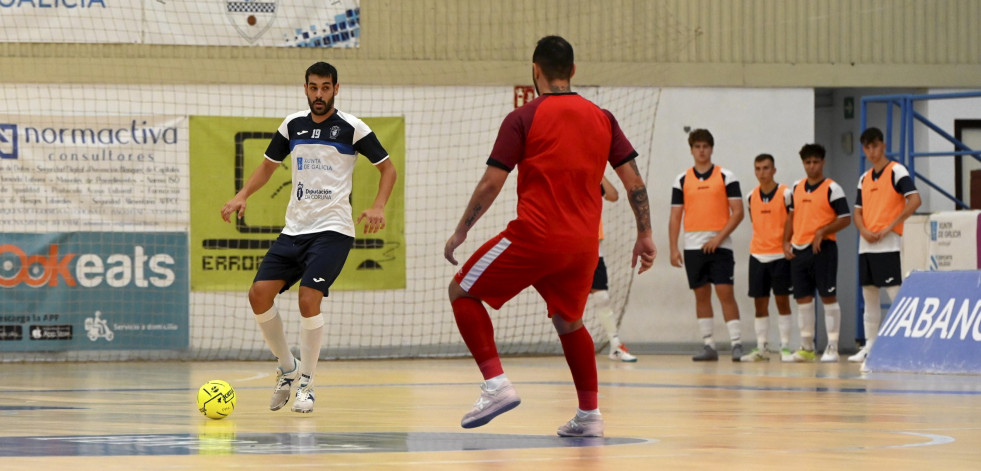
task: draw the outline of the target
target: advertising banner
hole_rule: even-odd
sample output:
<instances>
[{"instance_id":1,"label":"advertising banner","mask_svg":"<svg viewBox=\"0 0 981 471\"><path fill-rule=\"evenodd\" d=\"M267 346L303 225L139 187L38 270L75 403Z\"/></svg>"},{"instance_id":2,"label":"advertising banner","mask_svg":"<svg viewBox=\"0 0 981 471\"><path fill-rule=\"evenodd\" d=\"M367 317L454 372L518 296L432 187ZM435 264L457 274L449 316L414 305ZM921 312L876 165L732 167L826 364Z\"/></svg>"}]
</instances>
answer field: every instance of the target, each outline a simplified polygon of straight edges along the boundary
<instances>
[{"instance_id":1,"label":"advertising banner","mask_svg":"<svg viewBox=\"0 0 981 471\"><path fill-rule=\"evenodd\" d=\"M866 361L866 369L870 371L895 371L941 373L981 373L981 271L949 271L927 272L921 271L912 273L904 282L886 317L881 324L877 338Z\"/></svg>"},{"instance_id":2,"label":"advertising banner","mask_svg":"<svg viewBox=\"0 0 981 471\"><path fill-rule=\"evenodd\" d=\"M169 44L223 46L268 46L346 48L358 47L360 36L360 9L358 0L201 0L190 2L162 2L146 0L145 42L151 44Z\"/></svg>"},{"instance_id":3,"label":"advertising banner","mask_svg":"<svg viewBox=\"0 0 981 471\"><path fill-rule=\"evenodd\" d=\"M57 117L0 115L0 232L137 231L186 231L188 226L187 117L159 116L112 117L100 116L61 116Z\"/></svg>"},{"instance_id":4,"label":"advertising banner","mask_svg":"<svg viewBox=\"0 0 981 471\"><path fill-rule=\"evenodd\" d=\"M0 0L0 42L81 43L138 43L141 39L143 20L143 2L112 0Z\"/></svg>"},{"instance_id":5,"label":"advertising banner","mask_svg":"<svg viewBox=\"0 0 981 471\"><path fill-rule=\"evenodd\" d=\"M950 211L931 214L929 220L930 241L929 245L930 253L930 271L972 270L981 268L981 211Z\"/></svg>"},{"instance_id":6,"label":"advertising banner","mask_svg":"<svg viewBox=\"0 0 981 471\"><path fill-rule=\"evenodd\" d=\"M148 0L137 1L103 0L0 0L0 42L95 43L132 43L213 46L259 46L345 48L359 47L360 35L360 0L206 0L184 1Z\"/></svg>"},{"instance_id":7,"label":"advertising banner","mask_svg":"<svg viewBox=\"0 0 981 471\"><path fill-rule=\"evenodd\" d=\"M36 351L154 349L180 349L188 347L189 290L187 233L74 232L38 234L0 232L0 351Z\"/></svg>"},{"instance_id":8,"label":"advertising banner","mask_svg":"<svg viewBox=\"0 0 981 471\"><path fill-rule=\"evenodd\" d=\"M282 122L282 118L251 118L191 116L190 123L191 199L191 286L194 291L239 291L248 289L263 257L284 226L286 209L292 195L291 157L287 159L262 188L250 197L244 218L228 224L221 219L220 210L242 187L256 167L265 159L264 154L272 136ZM386 208L386 228L377 233L365 235L362 226L356 228L355 242L342 273L331 289L347 290L405 289L404 192L405 134L403 117L361 118L373 131L388 152L399 176ZM352 205L354 218L373 203L378 187L379 173L367 159L359 155L354 172Z\"/></svg>"}]
</instances>

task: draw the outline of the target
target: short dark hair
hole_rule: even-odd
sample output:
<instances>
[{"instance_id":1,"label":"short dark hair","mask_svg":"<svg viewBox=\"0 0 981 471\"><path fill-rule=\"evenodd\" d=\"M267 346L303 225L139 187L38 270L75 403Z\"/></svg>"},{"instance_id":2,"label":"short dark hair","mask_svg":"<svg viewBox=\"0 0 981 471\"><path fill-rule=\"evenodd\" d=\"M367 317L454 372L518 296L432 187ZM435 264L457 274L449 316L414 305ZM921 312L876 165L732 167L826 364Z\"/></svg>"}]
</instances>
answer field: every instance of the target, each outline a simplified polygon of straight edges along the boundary
<instances>
[{"instance_id":1,"label":"short dark hair","mask_svg":"<svg viewBox=\"0 0 981 471\"><path fill-rule=\"evenodd\" d=\"M860 142L863 146L872 143L876 141L884 141L884 137L882 131L875 127L871 127L862 132L860 138Z\"/></svg>"},{"instance_id":2,"label":"short dark hair","mask_svg":"<svg viewBox=\"0 0 981 471\"><path fill-rule=\"evenodd\" d=\"M550 79L567 80L571 78L574 64L574 53L571 44L562 37L553 35L544 37L539 40L533 54L532 61L539 66L546 78Z\"/></svg>"},{"instance_id":3,"label":"short dark hair","mask_svg":"<svg viewBox=\"0 0 981 471\"><path fill-rule=\"evenodd\" d=\"M814 143L806 144L800 149L799 154L802 160L803 160L809 157L818 157L823 160L825 159L826 151L822 145Z\"/></svg>"},{"instance_id":4,"label":"short dark hair","mask_svg":"<svg viewBox=\"0 0 981 471\"><path fill-rule=\"evenodd\" d=\"M770 154L764 153L757 155L754 161L754 163L759 163L765 160L769 160L771 163L775 164L775 160L773 156Z\"/></svg>"},{"instance_id":5,"label":"short dark hair","mask_svg":"<svg viewBox=\"0 0 981 471\"><path fill-rule=\"evenodd\" d=\"M332 64L320 61L322 62L317 62L312 65L306 70L305 79L305 83L309 83L309 75L315 75L325 77L330 77L332 84L336 85L338 80L337 74L337 70Z\"/></svg>"},{"instance_id":6,"label":"short dark hair","mask_svg":"<svg viewBox=\"0 0 981 471\"><path fill-rule=\"evenodd\" d=\"M692 147L697 142L706 142L710 147L714 147L714 137L708 130L704 129L695 129L689 133L688 140L689 146Z\"/></svg>"}]
</instances>

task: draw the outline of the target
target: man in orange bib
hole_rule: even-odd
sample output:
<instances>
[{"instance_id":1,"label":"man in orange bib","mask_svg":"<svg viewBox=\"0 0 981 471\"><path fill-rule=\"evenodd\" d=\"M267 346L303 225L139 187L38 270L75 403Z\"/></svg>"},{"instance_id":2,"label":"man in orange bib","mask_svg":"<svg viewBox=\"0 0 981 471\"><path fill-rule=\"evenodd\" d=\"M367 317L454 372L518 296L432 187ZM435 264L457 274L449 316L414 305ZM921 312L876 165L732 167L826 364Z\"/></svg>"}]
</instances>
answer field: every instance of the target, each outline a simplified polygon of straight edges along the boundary
<instances>
[{"instance_id":1,"label":"man in orange bib","mask_svg":"<svg viewBox=\"0 0 981 471\"><path fill-rule=\"evenodd\" d=\"M818 144L805 144L799 152L807 178L796 181L792 190L793 200L785 230L784 247L786 256L791 259L791 274L794 294L798 307L801 347L793 356L796 362L812 362L817 360L814 341L815 319L814 292L818 293L823 302L828 343L820 361L825 362L837 362L841 312L837 299L837 254L836 233L849 225L851 217L844 191L835 181L824 177L825 148Z\"/></svg>"},{"instance_id":2,"label":"man in orange bib","mask_svg":"<svg viewBox=\"0 0 981 471\"><path fill-rule=\"evenodd\" d=\"M742 197L738 180L732 172L713 164L711 158L714 147L714 138L708 130L696 129L689 134L688 140L695 165L677 177L673 186L669 227L669 238L672 266L685 268L689 285L696 298L696 316L704 345L702 350L692 357L693 361L718 361L718 355L713 337L713 309L711 301L712 284L720 302L732 345L732 360L738 362L743 355L738 305L735 300L733 284L735 262L730 235L743 218ZM684 221L684 256L678 249L678 240L683 219Z\"/></svg>"},{"instance_id":3,"label":"man in orange bib","mask_svg":"<svg viewBox=\"0 0 981 471\"><path fill-rule=\"evenodd\" d=\"M757 347L742 358L742 362L754 362L769 361L768 345L769 329L769 307L770 291L774 294L779 315L778 320L782 361L793 361L789 343L792 327L790 296L792 289L789 260L785 256L783 248L783 237L789 210L792 205L792 194L790 188L774 181L775 168L773 155L760 153L754 160L754 171L759 184L746 198L753 229L753 234L750 247L749 276L749 296L754 299L755 315L754 329L757 339Z\"/></svg>"},{"instance_id":4,"label":"man in orange bib","mask_svg":"<svg viewBox=\"0 0 981 471\"><path fill-rule=\"evenodd\" d=\"M855 225L860 234L859 247L859 276L865 306L863 320L866 342L860 351L847 359L852 362L864 362L876 338L881 318L880 288L884 288L892 301L896 299L902 279L901 255L903 223L921 205L921 198L907 169L897 162L889 160L885 155L885 146L881 130L873 127L865 130L860 137L862 148L872 167L859 178L855 209Z\"/></svg>"}]
</instances>

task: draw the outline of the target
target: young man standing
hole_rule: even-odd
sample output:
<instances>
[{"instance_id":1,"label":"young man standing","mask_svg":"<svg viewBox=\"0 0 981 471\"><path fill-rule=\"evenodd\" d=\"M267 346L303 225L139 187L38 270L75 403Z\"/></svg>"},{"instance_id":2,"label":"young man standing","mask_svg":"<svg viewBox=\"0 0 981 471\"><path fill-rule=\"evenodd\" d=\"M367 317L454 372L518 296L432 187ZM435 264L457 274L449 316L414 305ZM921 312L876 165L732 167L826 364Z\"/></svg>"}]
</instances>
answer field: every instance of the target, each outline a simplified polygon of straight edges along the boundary
<instances>
[{"instance_id":1,"label":"young man standing","mask_svg":"<svg viewBox=\"0 0 981 471\"><path fill-rule=\"evenodd\" d=\"M270 403L270 410L278 410L287 404L294 381L299 380L292 411L306 413L313 412L314 400L313 381L320 352L325 321L321 311L322 300L339 274L353 245L356 225L365 220L364 233L375 233L385 227L385 208L397 178L395 166L371 129L360 119L333 108L338 89L338 74L335 66L318 61L307 69L304 88L310 109L291 114L281 124L266 150L265 158L243 187L221 210L221 217L228 223L234 212L240 220L244 216L247 198L264 185L287 156L306 165L291 165L293 190L286 214L286 224L282 232L264 257L249 291L249 302L266 343L279 363L277 380ZM377 194L371 207L363 211L355 224L350 201L357 152L366 156L381 174ZM286 338L282 320L274 303L275 297L300 281L298 299L301 316L300 349L301 363L292 354Z\"/></svg>"},{"instance_id":2,"label":"young man standing","mask_svg":"<svg viewBox=\"0 0 981 471\"><path fill-rule=\"evenodd\" d=\"M556 431L560 436L593 437L603 436L604 423L598 407L598 383L594 342L581 321L597 262L602 199L598 189L607 165L612 165L625 188L637 223L637 237L632 256L633 267L640 261L640 274L652 267L657 250L652 238L647 190L635 160L637 154L611 114L571 91L571 81L575 68L572 46L562 37L550 36L540 39L533 54L532 76L539 97L507 115L502 125L483 174L455 230L445 244L444 257L454 265L458 264L452 252L464 242L468 232L490 207L513 169L518 169L516 218L498 235L486 242L467 260L449 284L449 298L458 328L484 379L479 399L461 421L462 428L479 427L520 404L519 396L505 374L495 344L493 324L483 302L496 309L531 285L546 301L548 314L557 332L575 385L579 407L574 417Z\"/></svg>"},{"instance_id":3,"label":"young man standing","mask_svg":"<svg viewBox=\"0 0 981 471\"><path fill-rule=\"evenodd\" d=\"M826 349L820 360L824 362L837 362L841 312L836 296L838 254L835 234L849 225L851 217L843 189L835 181L824 177L825 148L818 144L805 144L799 152L807 177L795 183L792 191L793 200L785 231L784 253L791 259L791 273L794 296L797 302L801 342L802 346L793 356L796 362L812 362L817 359L814 342L815 316L814 291L821 297L824 309L828 342Z\"/></svg>"},{"instance_id":4,"label":"young man standing","mask_svg":"<svg viewBox=\"0 0 981 471\"><path fill-rule=\"evenodd\" d=\"M881 130L873 127L865 130L860 137L863 151L872 166L859 178L855 209L855 225L860 234L859 247L859 279L865 306L863 320L866 337L866 342L859 352L847 359L852 362L864 362L876 338L881 318L880 289L884 288L892 301L896 299L902 280L901 257L903 223L921 205L921 198L907 169L897 162L889 160L885 155L885 146Z\"/></svg>"},{"instance_id":5,"label":"young man standing","mask_svg":"<svg viewBox=\"0 0 981 471\"><path fill-rule=\"evenodd\" d=\"M711 301L712 285L721 304L732 346L732 360L738 363L743 355L738 307L734 294L734 257L730 235L743 218L742 197L738 181L733 173L713 164L711 159L714 147L714 138L708 130L696 129L689 134L688 141L695 165L676 177L672 192L669 237L672 266L685 268L689 286L695 294L698 324L704 345L702 350L692 357L693 361L718 361L718 355L713 336L713 309ZM684 220L684 256L678 249L678 241L682 220Z\"/></svg>"},{"instance_id":6,"label":"young man standing","mask_svg":"<svg viewBox=\"0 0 981 471\"><path fill-rule=\"evenodd\" d=\"M778 320L781 360L787 362L793 361L789 343L792 326L790 301L789 296L792 292L790 261L786 258L783 248L783 240L787 217L792 203L792 192L787 186L773 181L776 170L773 155L760 153L754 160L755 176L760 184L747 195L747 205L753 229L750 251L749 270L749 296L754 299L755 309L754 327L758 346L740 360L744 362L769 361L768 347L769 325L769 302L771 289L774 295L779 315Z\"/></svg>"}]
</instances>

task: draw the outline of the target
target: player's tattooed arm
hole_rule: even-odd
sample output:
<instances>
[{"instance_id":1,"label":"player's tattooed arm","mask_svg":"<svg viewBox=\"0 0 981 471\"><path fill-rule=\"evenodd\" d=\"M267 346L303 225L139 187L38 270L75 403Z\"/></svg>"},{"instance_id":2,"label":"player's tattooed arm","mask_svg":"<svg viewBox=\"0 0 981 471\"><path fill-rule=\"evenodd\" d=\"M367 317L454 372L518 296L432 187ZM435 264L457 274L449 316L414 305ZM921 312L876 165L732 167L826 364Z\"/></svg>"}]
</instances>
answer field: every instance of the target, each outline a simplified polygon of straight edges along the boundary
<instances>
[{"instance_id":1,"label":"player's tattooed arm","mask_svg":"<svg viewBox=\"0 0 981 471\"><path fill-rule=\"evenodd\" d=\"M645 185L640 185L633 188L629 191L630 196L629 200L632 208L635 214L638 232L645 232L651 230L650 211L647 190Z\"/></svg>"},{"instance_id":2,"label":"player's tattooed arm","mask_svg":"<svg viewBox=\"0 0 981 471\"><path fill-rule=\"evenodd\" d=\"M645 233L652 230L650 216L650 211L648 193L635 160L632 160L621 167L628 167L622 171L624 174L620 176L624 182L628 195L628 199L635 216L637 227L639 233ZM618 168L618 173L622 172Z\"/></svg>"},{"instance_id":3,"label":"player's tattooed arm","mask_svg":"<svg viewBox=\"0 0 981 471\"><path fill-rule=\"evenodd\" d=\"M481 214L483 209L482 205L479 203L474 206L470 216L463 221L467 228L471 228Z\"/></svg>"},{"instance_id":4,"label":"player's tattooed arm","mask_svg":"<svg viewBox=\"0 0 981 471\"><path fill-rule=\"evenodd\" d=\"M464 212L455 230L446 243L444 250L444 257L456 266L457 262L453 254L454 250L466 240L467 233L490 207L500 192L508 176L508 172L496 167L488 166L484 175L478 183Z\"/></svg>"}]
</instances>

